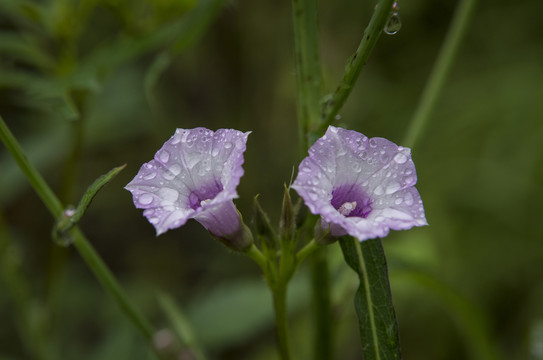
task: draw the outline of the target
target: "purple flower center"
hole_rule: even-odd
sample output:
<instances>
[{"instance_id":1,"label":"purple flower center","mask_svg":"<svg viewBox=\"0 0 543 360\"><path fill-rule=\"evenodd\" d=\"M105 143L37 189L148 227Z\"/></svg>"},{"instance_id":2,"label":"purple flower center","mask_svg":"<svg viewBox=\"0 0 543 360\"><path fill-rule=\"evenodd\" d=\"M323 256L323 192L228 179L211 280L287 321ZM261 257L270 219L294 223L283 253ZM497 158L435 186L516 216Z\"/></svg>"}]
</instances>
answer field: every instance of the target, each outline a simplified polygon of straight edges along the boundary
<instances>
[{"instance_id":1,"label":"purple flower center","mask_svg":"<svg viewBox=\"0 0 543 360\"><path fill-rule=\"evenodd\" d=\"M372 212L371 199L358 185L343 185L335 188L332 192L332 197L331 204L338 212L347 217L360 217L365 218Z\"/></svg>"},{"instance_id":2,"label":"purple flower center","mask_svg":"<svg viewBox=\"0 0 543 360\"><path fill-rule=\"evenodd\" d=\"M222 191L223 191L223 187L221 183L215 180L215 182L202 187L198 190L191 192L188 198L189 202L188 206L194 210L196 210L201 207L205 204L213 199Z\"/></svg>"}]
</instances>

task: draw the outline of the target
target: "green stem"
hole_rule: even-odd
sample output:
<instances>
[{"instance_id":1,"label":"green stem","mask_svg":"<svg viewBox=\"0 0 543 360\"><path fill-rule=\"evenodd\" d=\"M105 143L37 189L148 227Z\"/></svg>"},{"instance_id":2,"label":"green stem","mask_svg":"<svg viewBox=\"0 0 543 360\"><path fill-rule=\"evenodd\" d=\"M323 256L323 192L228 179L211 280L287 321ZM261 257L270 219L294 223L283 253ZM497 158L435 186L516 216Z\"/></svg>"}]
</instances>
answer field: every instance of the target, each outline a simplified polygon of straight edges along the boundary
<instances>
[{"instance_id":1,"label":"green stem","mask_svg":"<svg viewBox=\"0 0 543 360\"><path fill-rule=\"evenodd\" d=\"M322 74L320 62L318 38L318 17L317 0L292 0L296 74L298 94L297 99L297 106L299 133L299 139L300 153L304 156L311 142L310 133L314 133L318 128L320 121L320 100L322 92Z\"/></svg>"},{"instance_id":2,"label":"green stem","mask_svg":"<svg viewBox=\"0 0 543 360\"><path fill-rule=\"evenodd\" d=\"M154 330L148 322L135 308L129 301L127 296L111 272L77 226L72 229L73 243L76 248L86 263L102 285L113 297L125 314L133 323L148 342L152 349L157 351L152 342ZM63 213L64 209L61 203L39 173L24 155L21 147L5 123L0 115L0 138L40 197L54 217L57 218Z\"/></svg>"},{"instance_id":3,"label":"green stem","mask_svg":"<svg viewBox=\"0 0 543 360\"><path fill-rule=\"evenodd\" d=\"M336 116L344 104L356 82L361 71L364 67L390 16L392 7L395 0L380 0L374 13L365 31L362 39L356 51L349 60L342 79L339 85L333 94L327 95L323 100L323 116L324 120L323 127L327 126L333 122Z\"/></svg>"},{"instance_id":4,"label":"green stem","mask_svg":"<svg viewBox=\"0 0 543 360\"><path fill-rule=\"evenodd\" d=\"M245 251L245 254L255 261L261 268L265 273L268 265L268 263L267 259L257 247L253 243L249 249Z\"/></svg>"},{"instance_id":5,"label":"green stem","mask_svg":"<svg viewBox=\"0 0 543 360\"><path fill-rule=\"evenodd\" d=\"M321 247L321 246L316 243L315 239L312 239L312 240L301 249L300 249L296 255L296 266L297 266L310 254Z\"/></svg>"},{"instance_id":6,"label":"green stem","mask_svg":"<svg viewBox=\"0 0 543 360\"><path fill-rule=\"evenodd\" d=\"M313 309L314 319L313 318L314 327L313 350L314 348L313 359L318 360L329 360L333 359L333 326L330 293L330 278L328 256L328 252L321 245L320 248L309 260L311 268L312 280Z\"/></svg>"},{"instance_id":7,"label":"green stem","mask_svg":"<svg viewBox=\"0 0 543 360\"><path fill-rule=\"evenodd\" d=\"M281 360L291 360L288 333L288 325L286 305L287 287L287 282L280 278L272 290L276 325L276 332L278 349Z\"/></svg>"},{"instance_id":8,"label":"green stem","mask_svg":"<svg viewBox=\"0 0 543 360\"><path fill-rule=\"evenodd\" d=\"M64 209L61 203L39 173L31 164L23 153L19 144L0 115L0 139L4 144L23 172L43 202L56 219L62 214Z\"/></svg>"},{"instance_id":9,"label":"green stem","mask_svg":"<svg viewBox=\"0 0 543 360\"><path fill-rule=\"evenodd\" d=\"M461 0L455 12L452 22L426 85L402 144L409 147L414 147L427 124L431 114L442 91L445 83L457 54L461 43L465 35L473 15L477 0Z\"/></svg>"}]
</instances>

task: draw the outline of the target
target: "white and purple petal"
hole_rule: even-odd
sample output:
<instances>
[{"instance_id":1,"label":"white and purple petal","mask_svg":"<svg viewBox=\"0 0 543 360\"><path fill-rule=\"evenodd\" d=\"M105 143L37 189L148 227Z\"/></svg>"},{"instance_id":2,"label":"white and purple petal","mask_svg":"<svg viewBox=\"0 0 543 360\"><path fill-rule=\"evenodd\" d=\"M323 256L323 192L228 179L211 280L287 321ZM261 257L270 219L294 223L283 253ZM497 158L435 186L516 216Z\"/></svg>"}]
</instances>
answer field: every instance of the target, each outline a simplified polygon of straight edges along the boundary
<instances>
[{"instance_id":1,"label":"white and purple petal","mask_svg":"<svg viewBox=\"0 0 543 360\"><path fill-rule=\"evenodd\" d=\"M136 176L125 188L132 193L135 206L144 210L144 215L154 225L158 236L170 229L184 225L188 219L194 218L215 235L220 237L227 236L230 230L237 231L233 228L241 223L231 220L239 217L232 200L238 197L236 189L244 172L242 165L244 161L243 154L246 148L246 143L249 132L244 133L234 129L221 129L214 132L203 127L193 129L177 129L175 133L155 155L153 160L143 165Z\"/></svg>"},{"instance_id":2,"label":"white and purple petal","mask_svg":"<svg viewBox=\"0 0 543 360\"><path fill-rule=\"evenodd\" d=\"M348 234L362 240L386 236L390 229L402 230L427 224L419 193L414 187L417 180L415 168L409 149L399 146L383 138L368 138L358 132L330 126L324 136L317 140L309 150L309 155L300 163L298 175L292 187L299 193L312 213L321 215L323 226L330 227L332 236L340 236Z\"/></svg>"}]
</instances>

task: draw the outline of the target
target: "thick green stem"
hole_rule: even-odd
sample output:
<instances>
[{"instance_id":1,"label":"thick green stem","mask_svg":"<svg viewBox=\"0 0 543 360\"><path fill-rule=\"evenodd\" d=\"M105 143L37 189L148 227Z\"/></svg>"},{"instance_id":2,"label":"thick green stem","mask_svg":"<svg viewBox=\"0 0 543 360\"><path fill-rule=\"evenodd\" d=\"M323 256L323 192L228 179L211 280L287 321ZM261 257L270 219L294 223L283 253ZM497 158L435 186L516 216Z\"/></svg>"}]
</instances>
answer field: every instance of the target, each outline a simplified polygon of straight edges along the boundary
<instances>
[{"instance_id":1,"label":"thick green stem","mask_svg":"<svg viewBox=\"0 0 543 360\"><path fill-rule=\"evenodd\" d=\"M315 132L319 126L320 120L320 100L322 92L322 74L320 62L318 39L318 17L317 0L292 0L293 16L295 56L298 96L297 100L300 152L302 156L306 154L307 149L312 141L309 137L311 133Z\"/></svg>"},{"instance_id":2,"label":"thick green stem","mask_svg":"<svg viewBox=\"0 0 543 360\"><path fill-rule=\"evenodd\" d=\"M105 289L116 301L125 314L133 323L148 342L152 349L156 351L152 341L154 331L149 323L136 309L130 302L127 296L111 272L77 226L71 232L73 239L73 243L83 259ZM37 193L56 219L64 212L64 207L39 173L24 155L21 147L5 123L0 115L0 138L19 166Z\"/></svg>"},{"instance_id":3,"label":"thick green stem","mask_svg":"<svg viewBox=\"0 0 543 360\"><path fill-rule=\"evenodd\" d=\"M442 91L446 80L449 74L461 43L472 19L477 0L461 0L457 8L446 37L419 102L409 128L402 144L409 147L414 147L427 124L431 114Z\"/></svg>"},{"instance_id":4,"label":"thick green stem","mask_svg":"<svg viewBox=\"0 0 543 360\"><path fill-rule=\"evenodd\" d=\"M333 122L336 116L344 104L356 82L361 71L365 65L391 14L392 6L395 0L380 0L372 17L365 31L362 39L356 51L349 60L347 65L341 82L333 94L327 95L323 100L323 111L322 115L324 119L323 127L327 126Z\"/></svg>"},{"instance_id":5,"label":"thick green stem","mask_svg":"<svg viewBox=\"0 0 543 360\"><path fill-rule=\"evenodd\" d=\"M279 279L272 290L276 324L276 331L278 350L282 360L291 360L288 333L288 321L286 305L287 287L287 281L283 281L283 279Z\"/></svg>"}]
</instances>

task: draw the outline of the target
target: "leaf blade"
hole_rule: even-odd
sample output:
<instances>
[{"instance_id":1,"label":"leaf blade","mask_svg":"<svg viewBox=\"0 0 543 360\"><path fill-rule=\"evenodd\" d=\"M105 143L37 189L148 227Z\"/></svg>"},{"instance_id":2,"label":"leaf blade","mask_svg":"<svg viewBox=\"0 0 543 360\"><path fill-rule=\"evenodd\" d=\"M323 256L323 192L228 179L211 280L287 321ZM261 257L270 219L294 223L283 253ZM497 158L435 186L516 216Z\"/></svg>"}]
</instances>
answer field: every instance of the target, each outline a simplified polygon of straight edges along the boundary
<instances>
[{"instance_id":1,"label":"leaf blade","mask_svg":"<svg viewBox=\"0 0 543 360\"><path fill-rule=\"evenodd\" d=\"M339 240L346 262L359 276L360 284L355 296L355 307L359 322L363 354L365 360L398 360L402 358L400 347L397 323L392 301L385 255L380 239L368 240L361 242L351 237L344 237Z\"/></svg>"}]
</instances>

